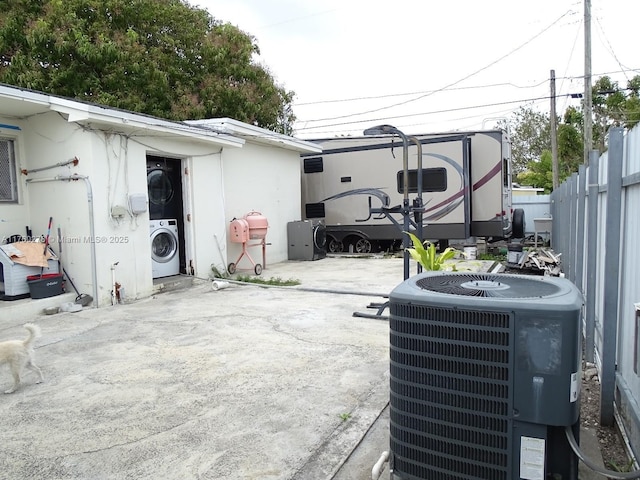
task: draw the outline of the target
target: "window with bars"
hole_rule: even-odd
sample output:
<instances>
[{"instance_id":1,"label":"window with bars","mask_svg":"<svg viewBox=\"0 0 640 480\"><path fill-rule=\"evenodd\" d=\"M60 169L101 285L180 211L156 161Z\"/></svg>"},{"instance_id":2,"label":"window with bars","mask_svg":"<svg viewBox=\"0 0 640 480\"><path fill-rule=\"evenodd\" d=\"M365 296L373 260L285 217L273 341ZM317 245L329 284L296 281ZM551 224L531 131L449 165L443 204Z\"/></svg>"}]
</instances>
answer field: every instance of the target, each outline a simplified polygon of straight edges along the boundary
<instances>
[{"instance_id":1,"label":"window with bars","mask_svg":"<svg viewBox=\"0 0 640 480\"><path fill-rule=\"evenodd\" d=\"M0 137L0 202L11 203L18 203L18 192L16 171L17 167L15 156L14 140Z\"/></svg>"}]
</instances>

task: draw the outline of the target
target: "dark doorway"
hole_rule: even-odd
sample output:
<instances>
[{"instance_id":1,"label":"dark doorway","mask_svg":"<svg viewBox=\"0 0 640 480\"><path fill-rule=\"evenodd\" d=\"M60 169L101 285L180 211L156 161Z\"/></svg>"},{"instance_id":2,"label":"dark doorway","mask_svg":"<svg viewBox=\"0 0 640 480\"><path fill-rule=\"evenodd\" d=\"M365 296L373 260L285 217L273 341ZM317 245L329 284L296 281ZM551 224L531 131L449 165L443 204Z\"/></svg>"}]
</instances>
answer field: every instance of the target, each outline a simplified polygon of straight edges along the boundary
<instances>
[{"instance_id":1,"label":"dark doorway","mask_svg":"<svg viewBox=\"0 0 640 480\"><path fill-rule=\"evenodd\" d=\"M151 155L147 155L147 179L149 202L149 214L151 220L170 219L175 219L178 223L180 267L180 273L186 273L186 262L184 232L184 216L181 169L181 160L179 159Z\"/></svg>"}]
</instances>

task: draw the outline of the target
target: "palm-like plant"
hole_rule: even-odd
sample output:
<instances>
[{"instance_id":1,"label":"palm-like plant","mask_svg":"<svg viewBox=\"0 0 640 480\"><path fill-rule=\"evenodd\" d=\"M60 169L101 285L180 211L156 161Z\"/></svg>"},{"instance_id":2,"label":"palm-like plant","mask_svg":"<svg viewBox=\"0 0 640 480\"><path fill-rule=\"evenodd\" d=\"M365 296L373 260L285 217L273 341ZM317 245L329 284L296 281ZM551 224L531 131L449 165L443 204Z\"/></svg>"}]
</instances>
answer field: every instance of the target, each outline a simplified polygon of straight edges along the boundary
<instances>
[{"instance_id":1,"label":"palm-like plant","mask_svg":"<svg viewBox=\"0 0 640 480\"><path fill-rule=\"evenodd\" d=\"M436 252L435 244L428 241L421 242L416 235L409 232L403 232L410 236L414 247L405 249L410 253L411 257L421 265L424 270L434 271L441 270L445 261L452 259L456 255L457 251L456 249L449 247L440 253Z\"/></svg>"}]
</instances>

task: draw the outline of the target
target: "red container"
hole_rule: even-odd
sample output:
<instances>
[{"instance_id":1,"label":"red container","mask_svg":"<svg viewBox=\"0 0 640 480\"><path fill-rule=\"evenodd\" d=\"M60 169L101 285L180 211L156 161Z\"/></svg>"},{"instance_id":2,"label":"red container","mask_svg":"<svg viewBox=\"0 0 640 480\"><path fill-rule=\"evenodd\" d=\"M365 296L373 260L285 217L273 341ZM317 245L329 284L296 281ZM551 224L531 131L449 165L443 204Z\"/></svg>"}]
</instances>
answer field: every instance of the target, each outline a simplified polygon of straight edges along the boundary
<instances>
[{"instance_id":1,"label":"red container","mask_svg":"<svg viewBox=\"0 0 640 480\"><path fill-rule=\"evenodd\" d=\"M53 274L32 275L27 276L27 283L29 287L31 298L36 299L46 298L59 295L64 293L64 288L63 275L59 273L51 273Z\"/></svg>"},{"instance_id":2,"label":"red container","mask_svg":"<svg viewBox=\"0 0 640 480\"><path fill-rule=\"evenodd\" d=\"M247 222L249 227L249 237L252 239L262 239L266 237L268 226L268 222L266 217L259 212L252 211L244 216L244 218Z\"/></svg>"}]
</instances>

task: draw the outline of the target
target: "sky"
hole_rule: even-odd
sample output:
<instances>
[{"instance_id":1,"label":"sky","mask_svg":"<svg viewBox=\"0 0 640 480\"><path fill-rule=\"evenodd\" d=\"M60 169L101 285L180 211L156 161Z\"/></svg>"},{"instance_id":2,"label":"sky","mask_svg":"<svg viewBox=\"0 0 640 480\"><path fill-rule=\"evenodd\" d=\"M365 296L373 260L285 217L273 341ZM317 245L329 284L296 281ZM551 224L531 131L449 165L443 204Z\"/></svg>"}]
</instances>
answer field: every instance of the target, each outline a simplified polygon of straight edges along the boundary
<instances>
[{"instance_id":1,"label":"sky","mask_svg":"<svg viewBox=\"0 0 640 480\"><path fill-rule=\"evenodd\" d=\"M522 106L549 113L551 69L555 71L558 115L581 102L570 95L584 92L584 0L452 0L435 2L427 0L255 0L193 0L189 4L207 10L215 19L235 25L255 38L261 53L254 60L267 68L281 87L294 92L295 136L304 139L317 139L348 135L361 135L364 129L381 124L390 124L407 134L493 129L500 119L509 118ZM640 74L640 55L638 47L640 0L591 0L591 25L593 82L606 74L625 89L628 80Z\"/></svg>"}]
</instances>

